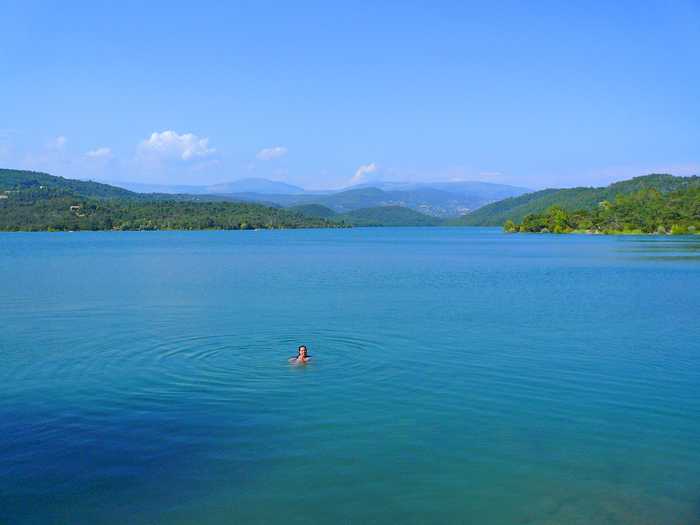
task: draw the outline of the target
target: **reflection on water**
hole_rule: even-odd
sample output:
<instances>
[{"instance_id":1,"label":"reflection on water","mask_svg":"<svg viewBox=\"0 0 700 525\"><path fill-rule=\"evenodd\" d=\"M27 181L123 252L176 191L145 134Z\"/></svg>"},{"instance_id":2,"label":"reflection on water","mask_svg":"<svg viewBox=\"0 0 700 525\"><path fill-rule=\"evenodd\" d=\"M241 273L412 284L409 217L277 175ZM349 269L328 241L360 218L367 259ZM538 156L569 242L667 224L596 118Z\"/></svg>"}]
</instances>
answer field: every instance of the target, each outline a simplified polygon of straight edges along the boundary
<instances>
[{"instance_id":1,"label":"reflection on water","mask_svg":"<svg viewBox=\"0 0 700 525\"><path fill-rule=\"evenodd\" d=\"M363 229L336 231L0 235L0 274L4 276L0 347L0 522L17 523L463 523L691 523L700 520L700 395L697 388L700 293L699 241L688 237L507 236L490 229ZM305 343L314 359L307 367L291 367L287 361Z\"/></svg>"},{"instance_id":2,"label":"reflection on water","mask_svg":"<svg viewBox=\"0 0 700 525\"><path fill-rule=\"evenodd\" d=\"M700 261L700 236L694 235L692 236L675 236L671 237L663 236L635 236L631 238L620 237L620 246L619 251L623 253L633 253L641 259L654 260Z\"/></svg>"}]
</instances>

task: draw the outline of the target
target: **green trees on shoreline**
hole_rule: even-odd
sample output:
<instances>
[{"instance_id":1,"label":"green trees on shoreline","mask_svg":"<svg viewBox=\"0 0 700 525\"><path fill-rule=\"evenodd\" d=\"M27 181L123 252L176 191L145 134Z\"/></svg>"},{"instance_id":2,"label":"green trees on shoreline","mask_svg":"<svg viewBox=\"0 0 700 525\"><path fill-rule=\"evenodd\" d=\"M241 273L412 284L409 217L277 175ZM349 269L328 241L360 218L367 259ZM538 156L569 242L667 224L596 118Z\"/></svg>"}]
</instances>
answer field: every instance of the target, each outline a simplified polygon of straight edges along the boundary
<instances>
[{"instance_id":1,"label":"green trees on shoreline","mask_svg":"<svg viewBox=\"0 0 700 525\"><path fill-rule=\"evenodd\" d=\"M551 206L544 214L527 214L519 225L510 219L503 225L505 232L570 233L637 233L684 234L700 233L700 187L692 187L664 194L654 189L644 189L625 195L619 195L612 201L601 201L594 210L579 210L571 212L558 205Z\"/></svg>"},{"instance_id":2,"label":"green trees on shoreline","mask_svg":"<svg viewBox=\"0 0 700 525\"><path fill-rule=\"evenodd\" d=\"M567 210L594 210L601 201L613 202L618 195L628 195L646 189L655 189L664 194L680 191L692 187L700 187L700 176L681 177L664 174L651 174L617 182L604 187L585 187L558 189L546 189L499 201L487 205L457 219L451 222L456 225L479 226L501 226L508 219L521 223L528 214L544 214L552 206L560 206Z\"/></svg>"},{"instance_id":3,"label":"green trees on shoreline","mask_svg":"<svg viewBox=\"0 0 700 525\"><path fill-rule=\"evenodd\" d=\"M251 203L215 202L191 202L160 200L154 201L115 198L105 199L82 197L66 191L41 188L0 192L0 231L43 231L154 230L259 229L335 227L343 225L321 218L306 217L298 213Z\"/></svg>"}]
</instances>

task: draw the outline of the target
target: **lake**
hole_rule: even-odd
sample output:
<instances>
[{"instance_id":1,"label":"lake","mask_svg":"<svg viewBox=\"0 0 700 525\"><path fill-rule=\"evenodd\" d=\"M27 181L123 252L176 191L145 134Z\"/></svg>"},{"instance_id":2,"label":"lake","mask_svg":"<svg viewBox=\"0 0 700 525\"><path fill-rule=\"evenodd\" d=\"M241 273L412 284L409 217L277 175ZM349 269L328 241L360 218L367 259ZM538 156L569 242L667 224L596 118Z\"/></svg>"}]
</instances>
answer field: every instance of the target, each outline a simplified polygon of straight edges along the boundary
<instances>
[{"instance_id":1,"label":"lake","mask_svg":"<svg viewBox=\"0 0 700 525\"><path fill-rule=\"evenodd\" d=\"M189 524L274 523L684 524L700 522L700 237L507 235L494 228L379 228L373 229L275 231L0 234L0 524ZM291 367L286 361L303 342L314 359L307 367Z\"/></svg>"}]
</instances>

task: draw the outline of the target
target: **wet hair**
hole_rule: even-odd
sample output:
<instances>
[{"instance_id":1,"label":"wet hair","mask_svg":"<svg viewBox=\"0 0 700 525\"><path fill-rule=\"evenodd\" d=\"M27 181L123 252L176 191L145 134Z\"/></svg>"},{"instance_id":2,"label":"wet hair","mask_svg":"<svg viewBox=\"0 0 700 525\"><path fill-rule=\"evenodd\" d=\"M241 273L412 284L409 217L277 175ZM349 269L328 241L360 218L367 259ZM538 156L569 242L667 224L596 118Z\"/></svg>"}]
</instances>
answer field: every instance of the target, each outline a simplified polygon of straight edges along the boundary
<instances>
[{"instance_id":1,"label":"wet hair","mask_svg":"<svg viewBox=\"0 0 700 525\"><path fill-rule=\"evenodd\" d=\"M307 358L311 356L308 355L308 350L307 346L302 344L302 345L299 346L297 352L297 359L301 354L301 352L302 348L306 350L307 354L306 356Z\"/></svg>"}]
</instances>

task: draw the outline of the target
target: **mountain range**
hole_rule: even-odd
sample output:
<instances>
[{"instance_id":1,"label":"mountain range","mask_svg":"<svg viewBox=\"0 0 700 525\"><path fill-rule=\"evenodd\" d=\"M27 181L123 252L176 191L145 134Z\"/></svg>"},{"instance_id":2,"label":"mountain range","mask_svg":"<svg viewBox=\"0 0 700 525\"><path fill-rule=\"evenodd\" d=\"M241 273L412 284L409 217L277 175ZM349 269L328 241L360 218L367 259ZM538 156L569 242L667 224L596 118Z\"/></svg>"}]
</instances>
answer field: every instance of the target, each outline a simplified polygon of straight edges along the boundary
<instances>
[{"instance_id":1,"label":"mountain range","mask_svg":"<svg viewBox=\"0 0 700 525\"><path fill-rule=\"evenodd\" d=\"M176 186L118 182L111 184L140 193L195 195L203 199L215 196L219 199L259 203L284 207L314 204L325 206L338 213L345 213L355 210L373 207L398 206L411 209L430 216L442 218L457 217L493 202L509 197L521 195L531 190L515 186L471 181L423 183L393 182L381 182L357 185L337 190L311 191L282 182L256 178L249 178L226 183L204 186Z\"/></svg>"},{"instance_id":2,"label":"mountain range","mask_svg":"<svg viewBox=\"0 0 700 525\"><path fill-rule=\"evenodd\" d=\"M172 186L137 184L124 184L120 187L104 183L63 178L40 172L2 169L0 173L0 192L20 190L34 191L44 189L69 193L82 198L147 202L160 201L207 203L216 202L253 203L272 208L287 208L306 217L328 219L341 223L352 225L438 225L446 218L455 218L501 196L518 195L527 190L511 186L477 182L415 183L380 183L381 188L365 185L361 185L335 191L323 192L308 191L285 183L260 179L245 179L229 183L206 186ZM287 193L274 193L283 190Z\"/></svg>"},{"instance_id":3,"label":"mountain range","mask_svg":"<svg viewBox=\"0 0 700 525\"><path fill-rule=\"evenodd\" d=\"M282 182L261 178L245 178L230 182L207 185L177 185L155 184L132 182L108 182L108 184L141 193L188 194L198 195L213 194L217 195L238 193L273 194L285 194L294 195L307 193L303 188Z\"/></svg>"},{"instance_id":4,"label":"mountain range","mask_svg":"<svg viewBox=\"0 0 700 525\"><path fill-rule=\"evenodd\" d=\"M277 187L256 180L244 182L259 192L227 193L141 193L98 182L62 178L39 172L0 169L0 204L13 203L15 213L23 209L33 217L31 224L40 228L41 221L34 220L47 212L41 208L43 202L60 202L72 196L91 200L91 206L113 208L112 213L124 214L123 209L138 210L157 215L160 206L178 220L167 224L188 224L184 218L189 214L197 215L198 219L190 224L209 224L210 213L219 214L216 224L232 224L235 216L241 224L326 224L364 226L424 226L441 225L464 226L501 226L507 221L522 222L526 215L546 213L553 205L570 212L596 209L605 201L614 202L616 198L644 190L654 190L664 195L700 187L700 176L678 177L666 174L652 174L614 183L606 187L552 188L505 198L478 208L479 199L493 198L500 192L516 192L522 189L482 183L463 183L413 184L383 183L382 188L361 186L329 193L306 192L294 194L259 193L261 188L276 189ZM12 227L17 218L7 215L7 228ZM298 222L301 217L315 221L310 223ZM22 208L25 201L35 208ZM253 223L240 217L254 218ZM134 225L134 220L123 223ZM464 209L473 210L463 214Z\"/></svg>"}]
</instances>

